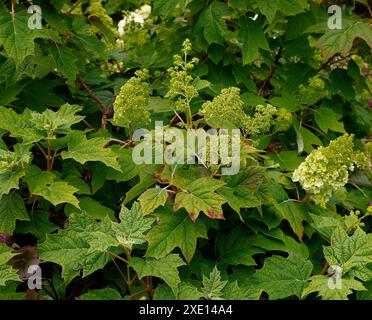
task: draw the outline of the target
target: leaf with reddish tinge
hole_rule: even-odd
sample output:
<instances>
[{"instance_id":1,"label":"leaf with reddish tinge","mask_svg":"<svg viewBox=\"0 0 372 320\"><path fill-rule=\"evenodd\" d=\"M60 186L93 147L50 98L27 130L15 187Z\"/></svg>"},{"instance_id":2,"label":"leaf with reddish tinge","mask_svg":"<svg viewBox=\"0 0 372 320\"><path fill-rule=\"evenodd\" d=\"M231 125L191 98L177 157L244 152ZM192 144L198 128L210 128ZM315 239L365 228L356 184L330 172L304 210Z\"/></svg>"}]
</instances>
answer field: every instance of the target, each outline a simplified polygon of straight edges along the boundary
<instances>
[{"instance_id":1,"label":"leaf with reddish tinge","mask_svg":"<svg viewBox=\"0 0 372 320\"><path fill-rule=\"evenodd\" d=\"M214 219L224 219L222 208L222 204L226 202L225 198L214 192L226 184L222 181L206 177L198 179L192 182L183 190L176 195L173 210L178 211L181 207L185 208L192 220L195 221L202 210L208 217Z\"/></svg>"}]
</instances>

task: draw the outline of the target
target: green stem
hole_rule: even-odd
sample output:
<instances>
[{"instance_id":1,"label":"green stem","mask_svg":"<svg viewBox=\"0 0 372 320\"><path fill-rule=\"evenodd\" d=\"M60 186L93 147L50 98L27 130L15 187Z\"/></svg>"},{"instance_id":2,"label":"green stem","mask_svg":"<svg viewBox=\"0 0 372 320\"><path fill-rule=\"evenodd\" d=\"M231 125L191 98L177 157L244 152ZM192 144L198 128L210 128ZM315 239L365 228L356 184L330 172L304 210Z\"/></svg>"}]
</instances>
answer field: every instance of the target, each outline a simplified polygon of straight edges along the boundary
<instances>
[{"instance_id":1,"label":"green stem","mask_svg":"<svg viewBox=\"0 0 372 320\"><path fill-rule=\"evenodd\" d=\"M186 113L187 125L189 129L193 128L192 117L192 115L190 105L190 101L189 97L186 97L186 104L187 108L186 106L187 111Z\"/></svg>"},{"instance_id":2,"label":"green stem","mask_svg":"<svg viewBox=\"0 0 372 320\"><path fill-rule=\"evenodd\" d=\"M109 254L110 254L116 258L122 261L127 264L129 264L129 262L124 258L112 252L109 252Z\"/></svg>"},{"instance_id":3,"label":"green stem","mask_svg":"<svg viewBox=\"0 0 372 320\"><path fill-rule=\"evenodd\" d=\"M51 171L51 163L52 155L51 144L50 139L47 139L47 143L48 147L47 152L47 171Z\"/></svg>"}]
</instances>

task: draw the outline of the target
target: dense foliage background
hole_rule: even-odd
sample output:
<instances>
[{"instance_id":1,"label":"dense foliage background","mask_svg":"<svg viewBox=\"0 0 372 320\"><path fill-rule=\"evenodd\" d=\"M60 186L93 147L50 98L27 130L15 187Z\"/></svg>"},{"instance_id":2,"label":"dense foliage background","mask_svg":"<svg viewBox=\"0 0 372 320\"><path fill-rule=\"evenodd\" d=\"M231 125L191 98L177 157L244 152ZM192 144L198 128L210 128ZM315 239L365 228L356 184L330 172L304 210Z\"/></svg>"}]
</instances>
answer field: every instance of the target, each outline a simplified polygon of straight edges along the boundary
<instances>
[{"instance_id":1,"label":"dense foliage background","mask_svg":"<svg viewBox=\"0 0 372 320\"><path fill-rule=\"evenodd\" d=\"M0 1L0 279L0 299L372 299L371 128L372 118L371 81L372 13L368 1L248 0L164 0L144 1L53 0L49 1ZM176 128L241 128L241 171L235 176L220 176L222 165L134 165L131 155L135 142L131 139L134 128L153 128L156 119ZM329 29L327 9L333 3L342 7L342 29ZM42 272L42 290L28 289L29 265L40 265ZM31 4L41 6L42 27L37 29L39 14L26 11ZM335 278L342 278L342 285L331 286Z\"/></svg>"}]
</instances>

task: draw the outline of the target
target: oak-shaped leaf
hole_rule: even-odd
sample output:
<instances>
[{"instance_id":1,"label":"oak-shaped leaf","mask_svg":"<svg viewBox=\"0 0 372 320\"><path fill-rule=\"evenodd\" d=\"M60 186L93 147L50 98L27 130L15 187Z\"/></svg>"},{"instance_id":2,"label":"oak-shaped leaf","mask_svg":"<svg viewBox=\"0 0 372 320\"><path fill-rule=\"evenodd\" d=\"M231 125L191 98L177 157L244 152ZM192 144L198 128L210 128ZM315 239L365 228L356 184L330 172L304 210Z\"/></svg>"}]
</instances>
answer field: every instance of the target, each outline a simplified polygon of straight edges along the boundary
<instances>
[{"instance_id":1,"label":"oak-shaped leaf","mask_svg":"<svg viewBox=\"0 0 372 320\"><path fill-rule=\"evenodd\" d=\"M150 217L145 217L138 202L134 202L130 210L123 206L122 207L119 216L120 222L113 222L107 217L99 224L99 228L93 232L90 233L88 241L90 245L90 252L98 251L105 252L111 247L115 247L122 246L131 250L134 245L142 244L146 242L146 232L151 228L154 218Z\"/></svg>"},{"instance_id":2,"label":"oak-shaped leaf","mask_svg":"<svg viewBox=\"0 0 372 320\"><path fill-rule=\"evenodd\" d=\"M63 151L61 155L63 159L73 159L78 162L82 164L91 161L98 161L103 163L107 166L119 171L121 171L121 168L117 160L119 156L113 151L110 148L106 147L110 140L108 138L100 137L96 137L88 140L85 135L83 135L79 132L72 132L68 137L68 151Z\"/></svg>"},{"instance_id":3,"label":"oak-shaped leaf","mask_svg":"<svg viewBox=\"0 0 372 320\"><path fill-rule=\"evenodd\" d=\"M372 49L372 31L370 27L367 22L356 21L340 29L328 29L319 40L318 44L326 60L327 59L340 52L345 57L350 51L356 38L362 38Z\"/></svg>"},{"instance_id":4,"label":"oak-shaped leaf","mask_svg":"<svg viewBox=\"0 0 372 320\"><path fill-rule=\"evenodd\" d=\"M184 261L180 258L178 254L171 254L167 256L159 259L152 258L148 258L144 259L137 257L133 257L130 262L130 266L137 272L139 280L140 279L147 276L152 276L157 277L165 281L169 286L177 297L179 283L181 282L178 271L178 267L185 265Z\"/></svg>"},{"instance_id":5,"label":"oak-shaped leaf","mask_svg":"<svg viewBox=\"0 0 372 320\"><path fill-rule=\"evenodd\" d=\"M354 276L365 281L372 279L372 271L368 268L368 264L372 263L372 234L366 234L362 229L357 228L351 236L348 235L345 229L341 227L337 227L334 231L331 238L331 245L323 248L324 255L329 265L337 266L342 268L342 273L350 276Z\"/></svg>"},{"instance_id":6,"label":"oak-shaped leaf","mask_svg":"<svg viewBox=\"0 0 372 320\"><path fill-rule=\"evenodd\" d=\"M62 266L62 276L67 283L72 280L81 273L84 277L105 266L107 262L111 261L113 257L109 253L90 249L90 245L88 241L91 233L99 231L103 228L99 223L83 214L78 214L72 213L69 218L69 228L59 230L57 234L46 235L46 241L38 246L41 260L55 263Z\"/></svg>"},{"instance_id":7,"label":"oak-shaped leaf","mask_svg":"<svg viewBox=\"0 0 372 320\"><path fill-rule=\"evenodd\" d=\"M233 228L230 233L226 234L222 234L218 242L217 247L220 254L221 260L225 263L231 265L238 265L253 266L257 264L253 258L255 254L263 253L264 251L258 247L254 245L254 239L248 236L245 231L241 228Z\"/></svg>"},{"instance_id":8,"label":"oak-shaped leaf","mask_svg":"<svg viewBox=\"0 0 372 320\"><path fill-rule=\"evenodd\" d=\"M293 254L286 258L279 256L273 256L266 259L263 267L256 272L252 279L255 287L261 289L267 293L270 299L281 299L293 296L300 298L310 276L313 268L312 263L308 260L301 256Z\"/></svg>"},{"instance_id":9,"label":"oak-shaped leaf","mask_svg":"<svg viewBox=\"0 0 372 320\"><path fill-rule=\"evenodd\" d=\"M215 192L225 184L223 181L206 177L204 178L200 178L191 182L181 191L177 193L174 203L174 211L177 211L181 208L185 208L192 220L196 220L200 212L204 212L209 217L213 219L224 219L222 208L222 206L226 201L223 197Z\"/></svg>"},{"instance_id":10,"label":"oak-shaped leaf","mask_svg":"<svg viewBox=\"0 0 372 320\"><path fill-rule=\"evenodd\" d=\"M4 195L0 200L0 231L8 234L12 234L14 230L16 225L16 221L29 221L30 219L28 215L22 198L19 194L13 192L8 195Z\"/></svg>"},{"instance_id":11,"label":"oak-shaped leaf","mask_svg":"<svg viewBox=\"0 0 372 320\"><path fill-rule=\"evenodd\" d=\"M328 276L324 275L315 275L310 278L310 282L308 286L304 290L302 296L305 297L310 294L317 291L319 296L324 300L348 300L348 296L353 293L353 290L361 291L366 290L362 283L354 279L342 278L335 280ZM334 282L338 281L338 283Z\"/></svg>"},{"instance_id":12,"label":"oak-shaped leaf","mask_svg":"<svg viewBox=\"0 0 372 320\"><path fill-rule=\"evenodd\" d=\"M0 10L0 24L2 27L0 30L0 45L3 47L6 54L8 56L14 60L17 66L21 64L27 56L34 54L34 40L38 33L33 32L28 26L28 21L30 16L25 12L17 12L12 14L3 6Z\"/></svg>"},{"instance_id":13,"label":"oak-shaped leaf","mask_svg":"<svg viewBox=\"0 0 372 320\"><path fill-rule=\"evenodd\" d=\"M74 195L78 190L78 189L70 185L65 181L59 180L54 173L50 172L43 171L39 168L33 165L27 168L27 173L25 179L28 185L31 194L34 195L40 196L52 203L55 206L62 203L70 203L79 209L79 201Z\"/></svg>"},{"instance_id":14,"label":"oak-shaped leaf","mask_svg":"<svg viewBox=\"0 0 372 320\"><path fill-rule=\"evenodd\" d=\"M167 206L158 210L157 210L155 214L158 219L159 223L151 229L147 235L149 246L145 255L157 258L161 258L167 255L176 247L180 248L187 262L190 262L195 252L198 238L207 238L207 228L201 218L194 222L193 223L183 210L173 213L170 207Z\"/></svg>"},{"instance_id":15,"label":"oak-shaped leaf","mask_svg":"<svg viewBox=\"0 0 372 320\"><path fill-rule=\"evenodd\" d=\"M166 189L166 188L155 187L147 190L141 195L138 199L141 205L143 212L145 215L149 214L153 212L160 206L164 206L168 198L168 193Z\"/></svg>"},{"instance_id":16,"label":"oak-shaped leaf","mask_svg":"<svg viewBox=\"0 0 372 320\"><path fill-rule=\"evenodd\" d=\"M206 299L213 300L219 300L223 299L222 296L222 291L228 282L226 281L221 280L221 276L219 271L216 266L215 266L208 276L203 275L202 283L202 287L201 291Z\"/></svg>"}]
</instances>

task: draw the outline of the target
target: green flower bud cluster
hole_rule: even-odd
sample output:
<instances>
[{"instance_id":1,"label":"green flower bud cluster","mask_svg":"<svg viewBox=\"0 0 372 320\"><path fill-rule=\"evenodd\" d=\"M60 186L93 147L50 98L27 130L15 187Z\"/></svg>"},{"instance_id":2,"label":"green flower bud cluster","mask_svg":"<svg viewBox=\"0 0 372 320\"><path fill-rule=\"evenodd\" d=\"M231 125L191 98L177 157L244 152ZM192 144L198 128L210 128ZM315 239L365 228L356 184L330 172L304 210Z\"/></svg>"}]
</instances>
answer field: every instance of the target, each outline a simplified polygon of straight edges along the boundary
<instances>
[{"instance_id":1,"label":"green flower bud cluster","mask_svg":"<svg viewBox=\"0 0 372 320\"><path fill-rule=\"evenodd\" d=\"M269 132L271 127L273 124L273 119L277 111L275 107L269 104L265 106L261 105L257 105L255 108L255 113L252 117L248 117L244 122L244 126L248 133L251 135L263 134Z\"/></svg>"},{"instance_id":2,"label":"green flower bud cluster","mask_svg":"<svg viewBox=\"0 0 372 320\"><path fill-rule=\"evenodd\" d=\"M229 88L222 89L221 93L212 100L214 101L208 101L203 104L201 109L199 113L203 115L208 125L215 128L242 128L244 121L248 116L244 112L243 108L244 104L239 95L240 89L236 87L231 87Z\"/></svg>"},{"instance_id":3,"label":"green flower bud cluster","mask_svg":"<svg viewBox=\"0 0 372 320\"><path fill-rule=\"evenodd\" d=\"M90 0L90 6L88 7L88 11L91 16L94 16L100 19L103 25L107 28L117 37L119 36L119 35L118 31L114 28L113 20L112 19L107 13L105 9L102 4L101 0Z\"/></svg>"},{"instance_id":4,"label":"green flower bud cluster","mask_svg":"<svg viewBox=\"0 0 372 320\"><path fill-rule=\"evenodd\" d=\"M299 96L301 104L306 105L312 105L316 103L318 101L328 96L328 92L325 88L325 83L320 77L316 76L311 78L308 80L308 84L307 86L301 85L299 87Z\"/></svg>"},{"instance_id":5,"label":"green flower bud cluster","mask_svg":"<svg viewBox=\"0 0 372 320\"><path fill-rule=\"evenodd\" d=\"M124 48L129 51L142 46L147 43L150 38L150 36L147 30L143 28L140 24L134 21L130 21L125 25L124 29L125 33L124 34L121 38L123 42Z\"/></svg>"},{"instance_id":6,"label":"green flower bud cluster","mask_svg":"<svg viewBox=\"0 0 372 320\"><path fill-rule=\"evenodd\" d=\"M255 113L252 117L248 117L244 119L243 126L247 133L252 136L260 134L264 134L268 133L273 129L274 132L287 130L291 122L292 116L286 109L282 108L278 109L271 105L270 103L265 106L261 105L257 105L255 109Z\"/></svg>"},{"instance_id":7,"label":"green flower bud cluster","mask_svg":"<svg viewBox=\"0 0 372 320\"><path fill-rule=\"evenodd\" d=\"M193 83L193 77L189 73L195 66L199 61L197 58L192 58L192 60L188 62L188 55L191 53L192 49L191 43L189 39L186 39L183 43L183 47L182 51L183 57L180 55L174 55L173 59L174 63L173 67L169 68L168 72L170 76L170 81L169 90L167 94L166 93L166 98L173 98L177 97L176 105L176 110L182 112L189 113L190 107L190 102L193 98L198 96L198 92Z\"/></svg>"},{"instance_id":8,"label":"green flower bud cluster","mask_svg":"<svg viewBox=\"0 0 372 320\"><path fill-rule=\"evenodd\" d=\"M365 214L365 215L370 216L372 216L372 206L368 206L367 210Z\"/></svg>"},{"instance_id":9,"label":"green flower bud cluster","mask_svg":"<svg viewBox=\"0 0 372 320\"><path fill-rule=\"evenodd\" d=\"M244 112L244 104L240 97L240 89L236 87L231 87L229 88L222 89L221 93L212 100L204 103L199 113L203 115L208 125L215 128L224 128L228 129L235 128L241 128L249 135L253 136L255 135L268 133L273 128L274 131L283 131L289 128L292 116L285 108L278 109L268 103L267 106L259 105L255 108L255 114L251 117Z\"/></svg>"},{"instance_id":10,"label":"green flower bud cluster","mask_svg":"<svg viewBox=\"0 0 372 320\"><path fill-rule=\"evenodd\" d=\"M113 124L118 126L125 127L132 129L139 126L147 124L151 122L150 116L150 112L146 110L150 98L149 91L149 86L146 81L149 73L147 69L145 69L136 71L135 76L129 79L121 88L119 94L116 98L114 104L114 109Z\"/></svg>"},{"instance_id":11,"label":"green flower bud cluster","mask_svg":"<svg viewBox=\"0 0 372 320\"><path fill-rule=\"evenodd\" d=\"M330 142L329 146L325 147L320 147L309 154L303 163L294 171L292 180L301 184L303 188L307 191L314 202L322 207L325 207L334 190L338 190L348 182L349 172L354 171L355 166L359 167L368 165L367 156L360 152L353 151L353 135L346 134Z\"/></svg>"},{"instance_id":12,"label":"green flower bud cluster","mask_svg":"<svg viewBox=\"0 0 372 320\"><path fill-rule=\"evenodd\" d=\"M290 126L292 119L292 114L284 108L279 108L276 114L276 117L274 123L274 130L278 132L280 131L281 132L288 130Z\"/></svg>"},{"instance_id":13,"label":"green flower bud cluster","mask_svg":"<svg viewBox=\"0 0 372 320\"><path fill-rule=\"evenodd\" d=\"M350 211L349 215L345 215L344 218L345 223L348 229L350 229L360 227L365 227L365 223L361 221L371 215L372 215L372 206L368 206L368 207L365 213L363 214L360 210Z\"/></svg>"}]
</instances>

